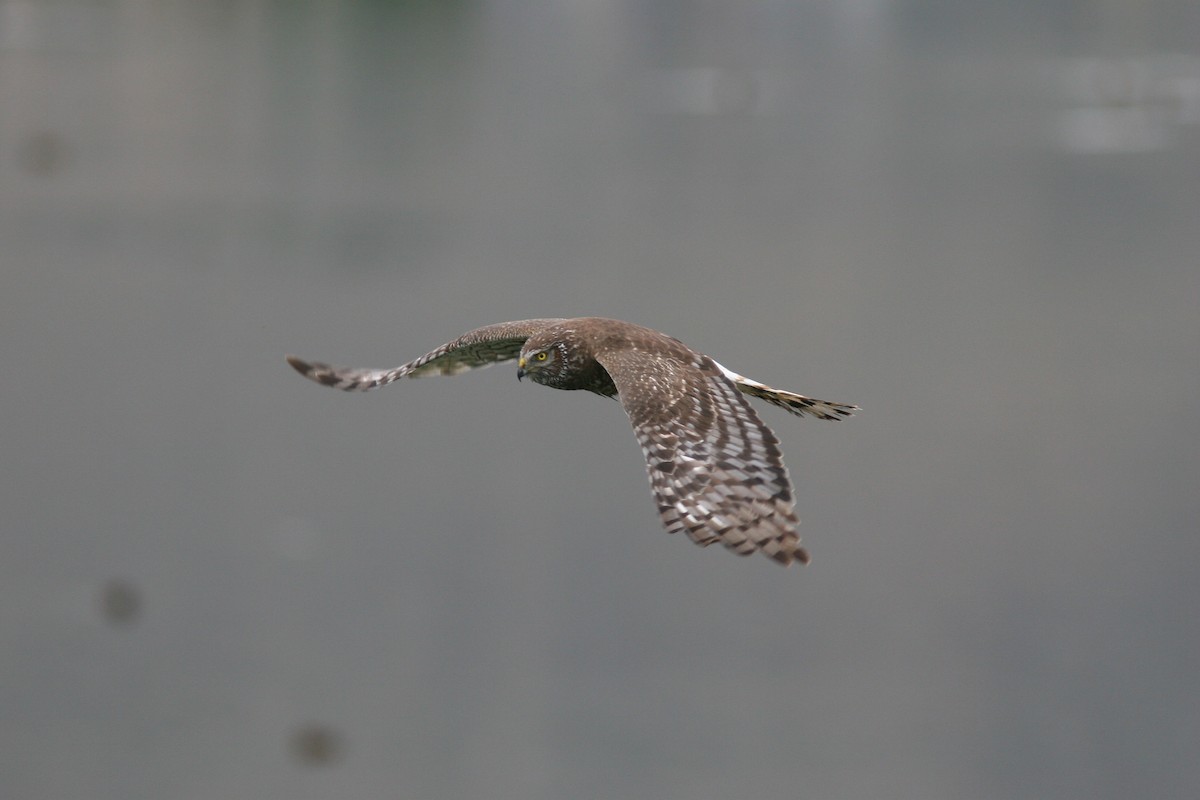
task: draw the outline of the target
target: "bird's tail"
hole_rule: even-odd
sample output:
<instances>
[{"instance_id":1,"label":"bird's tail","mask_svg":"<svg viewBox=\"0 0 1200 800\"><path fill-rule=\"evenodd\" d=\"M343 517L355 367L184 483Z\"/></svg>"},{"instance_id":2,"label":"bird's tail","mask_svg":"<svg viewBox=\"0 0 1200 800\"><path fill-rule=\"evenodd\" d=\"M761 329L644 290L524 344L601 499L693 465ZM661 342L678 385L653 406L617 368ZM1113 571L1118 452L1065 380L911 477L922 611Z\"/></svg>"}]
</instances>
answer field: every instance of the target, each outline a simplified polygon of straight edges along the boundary
<instances>
[{"instance_id":1,"label":"bird's tail","mask_svg":"<svg viewBox=\"0 0 1200 800\"><path fill-rule=\"evenodd\" d=\"M860 409L857 406L815 399L791 392L776 389L738 375L734 380L738 387L743 393L758 398L798 416L810 416L827 420L839 420L850 416Z\"/></svg>"}]
</instances>

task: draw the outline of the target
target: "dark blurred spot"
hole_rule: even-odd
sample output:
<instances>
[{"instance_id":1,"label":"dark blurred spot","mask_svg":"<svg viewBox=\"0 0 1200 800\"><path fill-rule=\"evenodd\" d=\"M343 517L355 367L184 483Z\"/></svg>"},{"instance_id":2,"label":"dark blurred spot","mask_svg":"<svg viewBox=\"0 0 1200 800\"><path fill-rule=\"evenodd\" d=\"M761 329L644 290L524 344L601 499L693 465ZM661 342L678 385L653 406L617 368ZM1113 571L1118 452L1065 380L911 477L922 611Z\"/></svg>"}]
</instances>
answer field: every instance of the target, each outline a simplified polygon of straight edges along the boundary
<instances>
[{"instance_id":1,"label":"dark blurred spot","mask_svg":"<svg viewBox=\"0 0 1200 800\"><path fill-rule=\"evenodd\" d=\"M50 131L37 131L28 136L19 144L18 159L21 167L30 174L41 177L47 177L62 169L68 160L68 149L62 138Z\"/></svg>"},{"instance_id":2,"label":"dark blurred spot","mask_svg":"<svg viewBox=\"0 0 1200 800\"><path fill-rule=\"evenodd\" d=\"M303 764L318 766L330 765L338 761L342 757L344 749L341 735L329 726L318 723L310 723L296 728L291 737L290 748L294 756Z\"/></svg>"},{"instance_id":3,"label":"dark blurred spot","mask_svg":"<svg viewBox=\"0 0 1200 800\"><path fill-rule=\"evenodd\" d=\"M123 579L111 579L102 587L100 595L100 612L109 623L125 625L130 624L136 619L140 612L142 603L141 594L135 585Z\"/></svg>"}]
</instances>

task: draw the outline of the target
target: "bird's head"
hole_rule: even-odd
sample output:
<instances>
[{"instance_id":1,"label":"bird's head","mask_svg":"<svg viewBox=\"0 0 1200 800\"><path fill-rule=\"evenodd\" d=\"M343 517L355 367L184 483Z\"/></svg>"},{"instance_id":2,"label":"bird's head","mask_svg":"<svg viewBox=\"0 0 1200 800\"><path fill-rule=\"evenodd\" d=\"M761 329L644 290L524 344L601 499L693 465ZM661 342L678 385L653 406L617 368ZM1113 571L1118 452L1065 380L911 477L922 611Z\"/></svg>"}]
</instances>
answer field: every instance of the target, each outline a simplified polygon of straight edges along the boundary
<instances>
[{"instance_id":1,"label":"bird's head","mask_svg":"<svg viewBox=\"0 0 1200 800\"><path fill-rule=\"evenodd\" d=\"M527 376L536 383L552 386L558 385L565 376L567 365L566 344L560 340L540 340L530 339L522 349L518 359L518 380Z\"/></svg>"}]
</instances>

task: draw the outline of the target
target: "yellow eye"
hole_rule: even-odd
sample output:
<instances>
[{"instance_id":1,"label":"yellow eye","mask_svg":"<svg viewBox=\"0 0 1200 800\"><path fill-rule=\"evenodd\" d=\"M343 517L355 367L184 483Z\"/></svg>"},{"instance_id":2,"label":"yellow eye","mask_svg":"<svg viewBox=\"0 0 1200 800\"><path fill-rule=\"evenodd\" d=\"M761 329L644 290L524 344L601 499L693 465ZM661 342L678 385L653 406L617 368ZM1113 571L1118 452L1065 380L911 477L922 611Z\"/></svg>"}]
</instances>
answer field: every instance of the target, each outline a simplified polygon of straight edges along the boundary
<instances>
[{"instance_id":1,"label":"yellow eye","mask_svg":"<svg viewBox=\"0 0 1200 800\"><path fill-rule=\"evenodd\" d=\"M548 357L548 353L544 351L535 354L534 359L537 361L545 361Z\"/></svg>"}]
</instances>

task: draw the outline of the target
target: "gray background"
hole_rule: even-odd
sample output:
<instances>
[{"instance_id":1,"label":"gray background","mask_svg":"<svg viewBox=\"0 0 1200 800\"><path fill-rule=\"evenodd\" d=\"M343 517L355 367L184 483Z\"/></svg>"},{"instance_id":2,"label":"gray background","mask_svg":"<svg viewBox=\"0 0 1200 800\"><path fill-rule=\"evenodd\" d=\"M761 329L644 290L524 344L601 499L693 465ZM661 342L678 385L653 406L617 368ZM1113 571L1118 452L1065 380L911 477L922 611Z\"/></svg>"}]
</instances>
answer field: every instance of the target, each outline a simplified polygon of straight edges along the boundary
<instances>
[{"instance_id":1,"label":"gray background","mask_svg":"<svg viewBox=\"0 0 1200 800\"><path fill-rule=\"evenodd\" d=\"M1197 635L1200 438L1200 6L1188 0L1149 2L312 2L26 2L0 2L0 339L3 538L0 562L0 793L6 798L1188 798L1200 795L1200 639ZM787 452L814 564L788 570L668 536L659 528L636 443L617 403L517 383L512 366L348 396L305 383L283 364L284 352L347 364L395 366L474 326L513 318L582 314L627 318L670 332L742 373L784 388L864 406L862 416L835 425L762 410Z\"/></svg>"}]
</instances>

